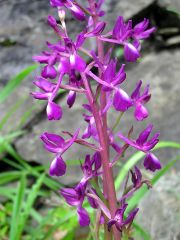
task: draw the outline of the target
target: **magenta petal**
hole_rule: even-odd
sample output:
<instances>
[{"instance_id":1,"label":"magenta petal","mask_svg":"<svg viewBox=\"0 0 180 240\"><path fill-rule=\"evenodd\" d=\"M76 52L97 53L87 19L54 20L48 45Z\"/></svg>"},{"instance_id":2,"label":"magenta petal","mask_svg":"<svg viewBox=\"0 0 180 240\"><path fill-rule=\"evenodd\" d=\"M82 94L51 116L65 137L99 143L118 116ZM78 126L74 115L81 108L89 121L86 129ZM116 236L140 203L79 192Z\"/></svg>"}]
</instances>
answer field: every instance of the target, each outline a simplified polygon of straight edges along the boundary
<instances>
[{"instance_id":1,"label":"magenta petal","mask_svg":"<svg viewBox=\"0 0 180 240\"><path fill-rule=\"evenodd\" d=\"M39 81L36 81L32 82L38 87L44 91L47 92L52 92L54 89L56 85L55 84L48 81L44 78L39 76L38 78L37 76L37 80Z\"/></svg>"},{"instance_id":2,"label":"magenta petal","mask_svg":"<svg viewBox=\"0 0 180 240\"><path fill-rule=\"evenodd\" d=\"M70 109L73 105L75 101L76 97L76 92L74 91L70 91L68 95L67 102L67 103L69 106Z\"/></svg>"},{"instance_id":3,"label":"magenta petal","mask_svg":"<svg viewBox=\"0 0 180 240\"><path fill-rule=\"evenodd\" d=\"M71 8L70 6L70 9L72 13L76 18L77 19L81 21L84 21L86 18L86 16L82 10L74 4L73 3Z\"/></svg>"},{"instance_id":4,"label":"magenta petal","mask_svg":"<svg viewBox=\"0 0 180 240\"><path fill-rule=\"evenodd\" d=\"M147 110L142 104L138 103L136 106L135 110L134 115L137 121L141 121L148 117L148 111Z\"/></svg>"},{"instance_id":5,"label":"magenta petal","mask_svg":"<svg viewBox=\"0 0 180 240\"><path fill-rule=\"evenodd\" d=\"M50 5L53 7L60 7L64 5L61 0L50 0Z\"/></svg>"},{"instance_id":6,"label":"magenta petal","mask_svg":"<svg viewBox=\"0 0 180 240\"><path fill-rule=\"evenodd\" d=\"M74 54L70 56L70 62L72 69L74 69L80 72L83 72L85 70L86 64L84 60L78 55L76 54Z\"/></svg>"},{"instance_id":7,"label":"magenta petal","mask_svg":"<svg viewBox=\"0 0 180 240\"><path fill-rule=\"evenodd\" d=\"M111 231L111 227L116 223L116 220L112 219L113 220L109 220L107 224L108 226L108 231L110 232Z\"/></svg>"},{"instance_id":8,"label":"magenta petal","mask_svg":"<svg viewBox=\"0 0 180 240\"><path fill-rule=\"evenodd\" d=\"M129 97L126 92L121 89L120 89L116 91L114 95L113 103L114 107L117 111L126 112L124 111L128 110L128 108L132 106L132 101Z\"/></svg>"},{"instance_id":9,"label":"magenta petal","mask_svg":"<svg viewBox=\"0 0 180 240\"><path fill-rule=\"evenodd\" d=\"M146 142L153 128L153 125L151 124L149 124L146 129L143 130L140 134L136 141L137 144L142 145Z\"/></svg>"},{"instance_id":10,"label":"magenta petal","mask_svg":"<svg viewBox=\"0 0 180 240\"><path fill-rule=\"evenodd\" d=\"M46 100L50 97L51 93L47 93L35 92L31 92L31 94L33 97L34 98L40 100Z\"/></svg>"},{"instance_id":11,"label":"magenta petal","mask_svg":"<svg viewBox=\"0 0 180 240\"><path fill-rule=\"evenodd\" d=\"M49 56L44 55L41 55L37 56L33 56L33 58L32 58L35 62L42 63L48 63L49 59Z\"/></svg>"},{"instance_id":12,"label":"magenta petal","mask_svg":"<svg viewBox=\"0 0 180 240\"><path fill-rule=\"evenodd\" d=\"M155 155L151 153L147 153L145 158L144 161L144 167L148 170L150 170L154 172L155 171L159 169L161 169L161 164L159 160Z\"/></svg>"},{"instance_id":13,"label":"magenta petal","mask_svg":"<svg viewBox=\"0 0 180 240\"><path fill-rule=\"evenodd\" d=\"M52 162L49 170L49 174L52 176L63 176L66 172L66 165L61 156L57 156Z\"/></svg>"},{"instance_id":14,"label":"magenta petal","mask_svg":"<svg viewBox=\"0 0 180 240\"><path fill-rule=\"evenodd\" d=\"M68 58L62 57L61 56L60 62L58 68L58 72L61 73L65 73L69 74L71 69L70 62Z\"/></svg>"},{"instance_id":15,"label":"magenta petal","mask_svg":"<svg viewBox=\"0 0 180 240\"><path fill-rule=\"evenodd\" d=\"M57 26L57 24L56 19L52 16L49 15L47 20L49 25L53 28Z\"/></svg>"},{"instance_id":16,"label":"magenta petal","mask_svg":"<svg viewBox=\"0 0 180 240\"><path fill-rule=\"evenodd\" d=\"M60 191L61 195L65 198L66 202L71 206L78 206L80 203L79 195L78 194L74 188L62 188Z\"/></svg>"},{"instance_id":17,"label":"magenta petal","mask_svg":"<svg viewBox=\"0 0 180 240\"><path fill-rule=\"evenodd\" d=\"M89 226L90 222L90 219L88 213L84 208L81 207L80 206L77 210L79 221L80 226L84 227L85 226Z\"/></svg>"},{"instance_id":18,"label":"magenta petal","mask_svg":"<svg viewBox=\"0 0 180 240\"><path fill-rule=\"evenodd\" d=\"M42 77L47 78L53 79L56 78L57 74L56 69L52 66L48 65L44 67L41 74L42 74Z\"/></svg>"},{"instance_id":19,"label":"magenta petal","mask_svg":"<svg viewBox=\"0 0 180 240\"><path fill-rule=\"evenodd\" d=\"M136 46L134 46L130 43L126 43L124 47L124 56L126 60L126 61L131 62L135 62L140 56L139 52L138 51L135 47Z\"/></svg>"},{"instance_id":20,"label":"magenta petal","mask_svg":"<svg viewBox=\"0 0 180 240\"><path fill-rule=\"evenodd\" d=\"M51 143L55 144L57 146L62 147L62 145L63 145L65 141L61 136L54 134L46 132L40 136L42 137L41 138L46 144Z\"/></svg>"},{"instance_id":21,"label":"magenta petal","mask_svg":"<svg viewBox=\"0 0 180 240\"><path fill-rule=\"evenodd\" d=\"M47 109L46 108L48 119L49 120L60 120L62 116L63 112L62 114L62 110L60 106L53 102L48 102Z\"/></svg>"},{"instance_id":22,"label":"magenta petal","mask_svg":"<svg viewBox=\"0 0 180 240\"><path fill-rule=\"evenodd\" d=\"M98 22L95 28L91 31L85 34L85 37L92 37L100 35L103 31L106 25L106 23L104 22Z\"/></svg>"}]
</instances>

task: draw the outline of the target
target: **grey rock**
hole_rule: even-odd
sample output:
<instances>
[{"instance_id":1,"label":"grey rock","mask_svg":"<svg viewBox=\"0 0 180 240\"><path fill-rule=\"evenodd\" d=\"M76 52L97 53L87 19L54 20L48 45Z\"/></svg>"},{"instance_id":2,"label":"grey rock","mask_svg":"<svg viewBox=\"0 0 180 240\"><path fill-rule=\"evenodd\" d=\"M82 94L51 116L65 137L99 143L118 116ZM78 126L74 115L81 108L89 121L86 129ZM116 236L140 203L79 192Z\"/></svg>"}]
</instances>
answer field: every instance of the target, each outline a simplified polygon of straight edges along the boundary
<instances>
[{"instance_id":1,"label":"grey rock","mask_svg":"<svg viewBox=\"0 0 180 240\"><path fill-rule=\"evenodd\" d=\"M179 230L180 222L180 203L179 199L180 195L179 196L180 190L180 173L171 172L167 174L148 192L139 205L140 209L138 216L137 221L145 230L149 232L153 240L178 240L180 236L180 228Z\"/></svg>"},{"instance_id":2,"label":"grey rock","mask_svg":"<svg viewBox=\"0 0 180 240\"><path fill-rule=\"evenodd\" d=\"M180 1L178 0L159 0L157 1L159 6L168 8L168 9L176 11L177 13L179 12L180 14Z\"/></svg>"}]
</instances>

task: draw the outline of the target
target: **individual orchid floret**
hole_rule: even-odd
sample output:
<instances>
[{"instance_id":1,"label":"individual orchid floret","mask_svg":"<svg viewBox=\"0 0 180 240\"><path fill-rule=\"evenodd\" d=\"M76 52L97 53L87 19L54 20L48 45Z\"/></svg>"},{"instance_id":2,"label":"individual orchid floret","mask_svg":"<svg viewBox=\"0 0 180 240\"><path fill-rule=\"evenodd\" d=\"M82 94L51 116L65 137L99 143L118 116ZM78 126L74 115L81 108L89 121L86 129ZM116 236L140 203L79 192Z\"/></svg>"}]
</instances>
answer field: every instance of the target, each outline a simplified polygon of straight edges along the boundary
<instances>
[{"instance_id":1,"label":"individual orchid floret","mask_svg":"<svg viewBox=\"0 0 180 240\"><path fill-rule=\"evenodd\" d=\"M142 178L142 174L140 170L136 165L133 172L133 170L130 170L131 174L131 179L133 184L133 188L136 190L140 188L143 184L146 184L148 187L149 189L151 186L151 185L149 181L147 180L143 180Z\"/></svg>"},{"instance_id":2,"label":"individual orchid floret","mask_svg":"<svg viewBox=\"0 0 180 240\"><path fill-rule=\"evenodd\" d=\"M50 0L50 3L52 7L65 7L69 9L76 18L77 19L81 21L84 21L86 17L85 13L82 11L80 7L76 5L73 1L69 0Z\"/></svg>"},{"instance_id":3,"label":"individual orchid floret","mask_svg":"<svg viewBox=\"0 0 180 240\"><path fill-rule=\"evenodd\" d=\"M101 168L101 157L99 152L96 152L93 156L91 160L90 155L86 155L85 161L81 167L84 174L84 176L82 180L81 179L81 184L83 181L83 183L88 181L88 180L101 174L102 173L97 171Z\"/></svg>"},{"instance_id":4,"label":"individual orchid floret","mask_svg":"<svg viewBox=\"0 0 180 240\"><path fill-rule=\"evenodd\" d=\"M44 146L47 151L57 154L55 156L55 158L51 164L49 173L50 173L51 176L61 176L65 174L66 170L66 165L63 159L62 160L62 155L67 151L76 140L78 136L79 130L79 128L75 133L73 137L70 139L66 140L60 136L55 134L45 132L45 133L41 135L41 139L44 143Z\"/></svg>"},{"instance_id":5,"label":"individual orchid floret","mask_svg":"<svg viewBox=\"0 0 180 240\"><path fill-rule=\"evenodd\" d=\"M40 77L36 77L37 81L34 82L34 84L40 88L43 92L32 92L31 95L36 99L43 100L47 100L48 102L46 110L47 114L48 120L60 120L62 117L63 113L61 107L57 104L53 102L54 99L59 89L59 83L60 85L63 77L63 75L62 74L59 78L58 83L56 84L50 82L45 79L46 78Z\"/></svg>"},{"instance_id":6,"label":"individual orchid floret","mask_svg":"<svg viewBox=\"0 0 180 240\"><path fill-rule=\"evenodd\" d=\"M130 212L127 218L124 221L124 214L126 209L128 205L124 203L121 208L116 211L115 216L114 218L108 221L108 230L110 231L112 226L115 225L117 229L121 232L122 232L123 228L129 228L129 225L130 227L139 209L137 208Z\"/></svg>"},{"instance_id":7,"label":"individual orchid floret","mask_svg":"<svg viewBox=\"0 0 180 240\"><path fill-rule=\"evenodd\" d=\"M140 40L148 38L154 31L155 33L156 28L154 27L153 27L149 29L147 29L149 24L149 20L145 18L144 19L144 20L136 25L135 26L133 29L132 36L135 40L136 39Z\"/></svg>"},{"instance_id":8,"label":"individual orchid floret","mask_svg":"<svg viewBox=\"0 0 180 240\"><path fill-rule=\"evenodd\" d=\"M82 206L83 202L85 198L86 184L82 184L80 183L74 188L62 188L60 191L61 195L65 198L66 202L71 206L76 206L77 208L77 212L79 220L80 227L81 226L88 226L90 223L90 219L88 213Z\"/></svg>"},{"instance_id":9,"label":"individual orchid floret","mask_svg":"<svg viewBox=\"0 0 180 240\"><path fill-rule=\"evenodd\" d=\"M127 24L124 21L123 17L121 16L119 16L116 21L112 34L113 38L117 40L120 44L124 45L124 56L127 62L134 62L140 57L139 50L139 43L138 46L136 41L135 41L131 43L128 41L132 36L132 20L129 20Z\"/></svg>"},{"instance_id":10,"label":"individual orchid floret","mask_svg":"<svg viewBox=\"0 0 180 240\"><path fill-rule=\"evenodd\" d=\"M119 16L116 21L115 26L114 26L112 34L113 38L121 42L123 42L127 40L131 37L132 33L132 20L129 20L127 24L124 21L123 17L121 16Z\"/></svg>"},{"instance_id":11,"label":"individual orchid floret","mask_svg":"<svg viewBox=\"0 0 180 240\"><path fill-rule=\"evenodd\" d=\"M137 84L137 85L131 96L131 97L133 100L135 106L135 110L134 115L137 121L141 121L148 117L148 113L147 109L143 106L143 103L147 103L150 99L151 98L151 94L149 92L149 85L146 86L141 96L140 94L140 90L142 85L142 81L140 80Z\"/></svg>"},{"instance_id":12,"label":"individual orchid floret","mask_svg":"<svg viewBox=\"0 0 180 240\"><path fill-rule=\"evenodd\" d=\"M118 133L118 136L124 141L131 146L137 149L146 153L146 158L145 156L144 162L145 168L150 170L154 171L161 168L161 165L159 161L155 156L154 154L148 152L150 151L150 150L154 148L154 147L159 141L158 136L159 138L160 133L155 133L153 137L149 140L148 139L148 138L151 133L153 126L152 124L149 124L146 129L141 132L139 136L136 140L132 140L126 137L125 137L120 133Z\"/></svg>"},{"instance_id":13,"label":"individual orchid floret","mask_svg":"<svg viewBox=\"0 0 180 240\"><path fill-rule=\"evenodd\" d=\"M126 74L124 70L125 66L125 64L124 63L116 74L116 71L117 59L115 60L111 60L104 72L103 75L102 79L114 87L122 83L126 78ZM102 89L105 91L111 91L112 89L113 88L109 88L105 86L104 85Z\"/></svg>"},{"instance_id":14,"label":"individual orchid floret","mask_svg":"<svg viewBox=\"0 0 180 240\"><path fill-rule=\"evenodd\" d=\"M34 55L33 60L40 63L46 63L47 65L43 67L42 71L41 73L42 77L46 78L55 79L57 76L57 72L54 66L56 64L57 58L56 54L50 55L48 57L47 53L46 55L42 56L44 55L35 56Z\"/></svg>"}]
</instances>

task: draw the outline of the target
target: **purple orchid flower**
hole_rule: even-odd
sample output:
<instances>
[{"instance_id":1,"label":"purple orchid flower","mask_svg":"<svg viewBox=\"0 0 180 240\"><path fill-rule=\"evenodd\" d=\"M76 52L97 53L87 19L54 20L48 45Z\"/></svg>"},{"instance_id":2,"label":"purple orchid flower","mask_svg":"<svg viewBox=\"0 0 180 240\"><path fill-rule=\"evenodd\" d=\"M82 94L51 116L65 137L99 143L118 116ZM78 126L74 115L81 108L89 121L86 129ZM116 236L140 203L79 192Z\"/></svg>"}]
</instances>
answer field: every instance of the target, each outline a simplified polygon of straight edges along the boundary
<instances>
[{"instance_id":1,"label":"purple orchid flower","mask_svg":"<svg viewBox=\"0 0 180 240\"><path fill-rule=\"evenodd\" d=\"M69 0L50 0L50 3L52 7L65 7L69 9L76 18L77 19L81 21L84 21L86 17L84 13L73 1Z\"/></svg>"},{"instance_id":2,"label":"purple orchid flower","mask_svg":"<svg viewBox=\"0 0 180 240\"><path fill-rule=\"evenodd\" d=\"M147 30L147 28L149 24L149 20L145 18L144 19L144 20L136 25L135 26L133 30L132 36L134 39L138 39L139 40L148 38L154 31L155 33L156 28L154 27L151 28Z\"/></svg>"},{"instance_id":3,"label":"purple orchid flower","mask_svg":"<svg viewBox=\"0 0 180 240\"><path fill-rule=\"evenodd\" d=\"M124 220L124 213L128 205L129 204L123 204L123 206L119 209L116 211L115 216L114 218L108 221L108 230L110 231L112 226L115 224L116 228L121 232L122 232L124 226L125 227L127 225L131 225L139 209L137 208L133 210L133 211L129 213L128 217Z\"/></svg>"},{"instance_id":4,"label":"purple orchid flower","mask_svg":"<svg viewBox=\"0 0 180 240\"><path fill-rule=\"evenodd\" d=\"M82 184L80 183L74 188L62 188L60 191L61 195L65 198L66 202L71 206L76 206L77 208L77 212L79 220L79 222L80 226L85 227L83 226L88 226L90 223L90 219L88 213L82 206L83 202L85 198L86 184Z\"/></svg>"},{"instance_id":5,"label":"purple orchid flower","mask_svg":"<svg viewBox=\"0 0 180 240\"><path fill-rule=\"evenodd\" d=\"M148 152L150 151L150 150L154 148L154 147L159 141L158 136L159 138L160 133L155 133L153 137L149 140L148 139L148 138L151 133L153 126L152 124L149 124L146 129L141 132L139 136L136 140L132 140L126 137L125 137L120 133L118 133L118 136L124 141L131 146L137 149L146 153L145 159L144 160L144 164L145 168L150 170L153 171L154 171L161 168L161 165L159 161L155 156L154 154Z\"/></svg>"},{"instance_id":6,"label":"purple orchid flower","mask_svg":"<svg viewBox=\"0 0 180 240\"><path fill-rule=\"evenodd\" d=\"M148 117L148 113L147 109L143 106L143 103L147 103L150 99L151 98L151 94L149 92L149 85L147 85L142 95L140 95L140 90L142 85L142 81L140 80L137 84L137 85L131 96L134 102L135 108L134 117L135 115L136 120L141 121Z\"/></svg>"},{"instance_id":7,"label":"purple orchid flower","mask_svg":"<svg viewBox=\"0 0 180 240\"><path fill-rule=\"evenodd\" d=\"M104 72L103 74L103 78L102 79L106 82L113 86L114 87L121 84L126 78L126 73L124 71L125 64L123 64L117 74L116 75L116 71L117 59L115 60L111 60ZM104 85L102 89L105 91L112 91L112 87L111 89L105 86Z\"/></svg>"},{"instance_id":8,"label":"purple orchid flower","mask_svg":"<svg viewBox=\"0 0 180 240\"><path fill-rule=\"evenodd\" d=\"M63 113L61 107L57 104L53 102L54 99L58 90L59 90L59 84L61 83L63 75L61 75L59 79L57 84L52 83L46 80L45 78L41 77L36 77L37 81L34 82L34 84L40 88L43 92L32 92L31 94L35 99L44 100L48 100L48 103L46 109L48 120L60 120L62 117Z\"/></svg>"},{"instance_id":9,"label":"purple orchid flower","mask_svg":"<svg viewBox=\"0 0 180 240\"><path fill-rule=\"evenodd\" d=\"M50 173L51 176L61 176L65 174L66 172L66 165L63 159L62 158L63 153L67 151L76 140L78 136L79 132L79 129L78 129L72 138L65 141L61 136L55 134L49 133L45 132L47 133L42 134L40 138L44 142L44 146L47 151L51 152L56 154L55 158L51 164L49 173Z\"/></svg>"},{"instance_id":10,"label":"purple orchid flower","mask_svg":"<svg viewBox=\"0 0 180 240\"><path fill-rule=\"evenodd\" d=\"M81 181L81 183L85 183L86 182L90 179L94 177L98 176L102 173L97 171L101 168L101 157L99 152L95 152L95 153L92 158L91 160L90 155L86 155L85 161L83 165L81 167L84 174L84 176Z\"/></svg>"}]
</instances>

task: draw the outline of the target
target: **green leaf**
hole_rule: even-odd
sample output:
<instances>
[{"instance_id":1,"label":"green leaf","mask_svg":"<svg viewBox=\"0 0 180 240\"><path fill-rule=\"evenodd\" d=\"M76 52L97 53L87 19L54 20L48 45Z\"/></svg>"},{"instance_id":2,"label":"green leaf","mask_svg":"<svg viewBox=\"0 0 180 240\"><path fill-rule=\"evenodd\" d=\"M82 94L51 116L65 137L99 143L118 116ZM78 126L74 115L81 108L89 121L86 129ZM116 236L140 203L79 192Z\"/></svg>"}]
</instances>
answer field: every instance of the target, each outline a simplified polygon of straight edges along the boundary
<instances>
[{"instance_id":1,"label":"green leaf","mask_svg":"<svg viewBox=\"0 0 180 240\"><path fill-rule=\"evenodd\" d=\"M13 181L20 178L22 175L22 173L18 171L7 171L9 172L1 173L0 176L0 185L3 185ZM1 191L0 194L1 196Z\"/></svg>"},{"instance_id":2,"label":"green leaf","mask_svg":"<svg viewBox=\"0 0 180 240\"><path fill-rule=\"evenodd\" d=\"M130 200L128 202L128 206L127 211L131 211L132 209L136 207L136 206L148 191L148 190L147 186L143 185L137 192L135 192L134 196L132 196ZM160 178L165 175L166 171L167 173L172 166L173 168L173 165L178 161L176 160L180 160L180 155L178 158L168 163L165 167L158 171L158 172L153 178L151 181L151 184L154 185L155 185Z\"/></svg>"},{"instance_id":3,"label":"green leaf","mask_svg":"<svg viewBox=\"0 0 180 240\"><path fill-rule=\"evenodd\" d=\"M119 174L118 174L116 179L115 182L115 187L117 191L120 187L123 181L130 169L132 169L135 164L142 159L145 155L145 153L141 152L137 152L126 162L120 170ZM153 151L157 150L161 148L171 148L180 149L180 143L173 142L167 141L161 141L163 142L159 142L153 150Z\"/></svg>"},{"instance_id":4,"label":"green leaf","mask_svg":"<svg viewBox=\"0 0 180 240\"><path fill-rule=\"evenodd\" d=\"M44 181L45 175L46 174L42 174L33 186L27 197L26 202L26 204L24 204L23 212L22 213L19 217L20 218L18 226L17 224L16 227L18 232L17 236L19 237L16 239L20 239L20 237L25 227L26 222L33 208L33 205L39 193L39 190Z\"/></svg>"},{"instance_id":5,"label":"green leaf","mask_svg":"<svg viewBox=\"0 0 180 240\"><path fill-rule=\"evenodd\" d=\"M24 174L23 174L21 178L21 180L18 187L17 194L15 197L13 206L13 210L11 219L10 230L10 234L9 239L12 240L19 240L19 237L18 239L17 234L18 228L17 228L20 216L20 212L22 205L24 197L26 185L26 178Z\"/></svg>"},{"instance_id":6,"label":"green leaf","mask_svg":"<svg viewBox=\"0 0 180 240\"><path fill-rule=\"evenodd\" d=\"M37 65L33 65L31 66L30 66L25 69L8 82L6 86L0 91L0 103L4 102L9 95L15 90L28 75L37 68Z\"/></svg>"},{"instance_id":7,"label":"green leaf","mask_svg":"<svg viewBox=\"0 0 180 240\"><path fill-rule=\"evenodd\" d=\"M151 237L149 233L144 230L141 226L134 221L133 222L133 226L136 232L137 233L139 233L137 234L143 238L143 240L151 240Z\"/></svg>"}]
</instances>

